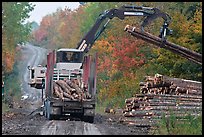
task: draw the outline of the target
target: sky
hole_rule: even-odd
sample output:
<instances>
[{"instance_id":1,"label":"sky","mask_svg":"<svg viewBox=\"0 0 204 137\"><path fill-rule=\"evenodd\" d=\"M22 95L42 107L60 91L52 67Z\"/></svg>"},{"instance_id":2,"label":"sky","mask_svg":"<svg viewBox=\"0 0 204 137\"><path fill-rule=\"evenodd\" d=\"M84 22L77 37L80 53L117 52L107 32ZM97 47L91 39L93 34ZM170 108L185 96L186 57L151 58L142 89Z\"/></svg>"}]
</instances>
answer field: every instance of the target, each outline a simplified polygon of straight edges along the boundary
<instances>
[{"instance_id":1,"label":"sky","mask_svg":"<svg viewBox=\"0 0 204 137\"><path fill-rule=\"evenodd\" d=\"M40 23L43 17L56 11L58 7L59 8L60 8L64 9L66 6L72 10L73 10L79 7L79 2L29 2L36 5L34 8L34 10L30 12L30 18L26 20L30 22L34 21L38 23L40 26Z\"/></svg>"}]
</instances>

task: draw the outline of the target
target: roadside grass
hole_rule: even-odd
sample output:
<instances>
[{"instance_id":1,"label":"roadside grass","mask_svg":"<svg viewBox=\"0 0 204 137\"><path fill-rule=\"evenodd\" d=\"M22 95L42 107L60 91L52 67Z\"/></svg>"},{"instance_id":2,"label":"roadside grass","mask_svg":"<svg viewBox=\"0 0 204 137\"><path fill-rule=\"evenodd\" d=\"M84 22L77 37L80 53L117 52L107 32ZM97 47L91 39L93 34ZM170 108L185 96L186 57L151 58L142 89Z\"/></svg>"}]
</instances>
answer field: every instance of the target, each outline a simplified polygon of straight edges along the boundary
<instances>
[{"instance_id":1,"label":"roadside grass","mask_svg":"<svg viewBox=\"0 0 204 137\"><path fill-rule=\"evenodd\" d=\"M177 119L175 115L175 114L172 113L168 118L163 115L161 120L159 120L157 127L157 128L151 131L150 130L150 134L155 135L202 135L202 114L201 114L198 116L193 116L189 114L189 115L182 117L183 120Z\"/></svg>"},{"instance_id":2,"label":"roadside grass","mask_svg":"<svg viewBox=\"0 0 204 137\"><path fill-rule=\"evenodd\" d=\"M103 114L105 109L107 108L114 109L124 109L125 107L125 99L128 98L132 97L133 95L131 91L128 92L127 90L126 94L122 95L124 96L118 95L117 95L111 98L107 98L102 101L99 101L99 99L96 103L96 109L95 107L96 112Z\"/></svg>"},{"instance_id":3,"label":"roadside grass","mask_svg":"<svg viewBox=\"0 0 204 137\"><path fill-rule=\"evenodd\" d=\"M7 113L5 112L9 112L10 109L9 108L8 104L4 103L3 102L2 100L2 114Z\"/></svg>"},{"instance_id":4,"label":"roadside grass","mask_svg":"<svg viewBox=\"0 0 204 137\"><path fill-rule=\"evenodd\" d=\"M21 80L19 76L20 72L19 74L18 64L16 63L15 62L14 67L13 72L12 72L8 74L6 74L4 81L5 85L4 86L4 97L2 99L2 113L8 112L12 106L14 101L16 100L20 100L21 96L21 87L20 89Z\"/></svg>"},{"instance_id":5,"label":"roadside grass","mask_svg":"<svg viewBox=\"0 0 204 137\"><path fill-rule=\"evenodd\" d=\"M137 70L129 76L126 76L126 77L119 73L117 73L110 78L106 78L108 77L105 75L98 75L98 79L97 86L98 87L97 100L96 110L99 111L104 111L105 108L120 109L126 108L125 107L125 99L133 97L136 93L140 93L140 89L139 82L143 80L145 75L143 71L144 70Z\"/></svg>"},{"instance_id":6,"label":"roadside grass","mask_svg":"<svg viewBox=\"0 0 204 137\"><path fill-rule=\"evenodd\" d=\"M101 104L96 103L95 112L100 114L104 114L105 107L100 105Z\"/></svg>"}]
</instances>

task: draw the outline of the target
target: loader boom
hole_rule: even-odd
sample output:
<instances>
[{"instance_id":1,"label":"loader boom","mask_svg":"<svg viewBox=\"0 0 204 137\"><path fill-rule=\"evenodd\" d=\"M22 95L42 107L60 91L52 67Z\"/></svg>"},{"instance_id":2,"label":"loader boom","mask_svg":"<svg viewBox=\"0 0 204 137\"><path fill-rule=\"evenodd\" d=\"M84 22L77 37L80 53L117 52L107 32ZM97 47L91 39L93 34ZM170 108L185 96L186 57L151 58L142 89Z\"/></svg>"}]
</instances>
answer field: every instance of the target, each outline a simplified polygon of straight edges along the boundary
<instances>
[{"instance_id":1,"label":"loader boom","mask_svg":"<svg viewBox=\"0 0 204 137\"><path fill-rule=\"evenodd\" d=\"M129 25L128 25L123 29L132 35L133 36L141 39L145 41L155 45L161 48L162 48L166 49L183 57L195 63L202 65L202 54L196 52L176 44L165 40L166 41L162 41L162 38L158 37L146 32L144 33L142 33L134 27Z\"/></svg>"},{"instance_id":2,"label":"loader boom","mask_svg":"<svg viewBox=\"0 0 204 137\"><path fill-rule=\"evenodd\" d=\"M124 17L131 16L141 16L145 17L145 18L141 25L141 31L145 32L144 31L144 27L151 23L154 20L159 17L162 17L164 20L164 24L166 24L164 29L168 31L169 31L168 26L171 20L170 16L156 8L147 7L135 6L123 6L117 9L112 9L104 11L102 14L100 14L95 23L89 31L82 39L78 44L77 47L77 49L84 51L85 53L89 52L89 51L94 43L101 34L104 31L110 20L116 17L122 20L126 18ZM167 36L163 33L167 31L163 31L160 35L163 37ZM105 24L102 26L103 22Z\"/></svg>"}]
</instances>

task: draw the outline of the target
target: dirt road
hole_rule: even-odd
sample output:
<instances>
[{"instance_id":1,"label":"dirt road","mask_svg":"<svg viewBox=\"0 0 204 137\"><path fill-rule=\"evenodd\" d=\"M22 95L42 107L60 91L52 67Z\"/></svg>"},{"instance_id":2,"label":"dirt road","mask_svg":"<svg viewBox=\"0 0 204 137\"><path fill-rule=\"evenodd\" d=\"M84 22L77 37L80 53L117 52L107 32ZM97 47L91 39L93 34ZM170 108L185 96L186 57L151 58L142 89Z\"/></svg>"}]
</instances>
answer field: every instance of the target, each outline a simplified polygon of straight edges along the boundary
<instances>
[{"instance_id":1,"label":"dirt road","mask_svg":"<svg viewBox=\"0 0 204 137\"><path fill-rule=\"evenodd\" d=\"M123 124L119 122L120 116L117 116L113 114L99 114L97 113L95 117L95 122L93 123L89 123L81 121L70 120L62 121L57 121L55 120L46 122L46 123L41 130L40 134L43 135L51 135L49 134L58 135L147 135L148 133L149 127L139 127L128 125ZM112 119L112 121L109 120Z\"/></svg>"},{"instance_id":2,"label":"dirt road","mask_svg":"<svg viewBox=\"0 0 204 137\"><path fill-rule=\"evenodd\" d=\"M74 119L67 118L60 120L48 120L43 116L42 116L37 113L34 115L28 115L33 111L40 107L42 105L41 96L41 90L33 89L35 88L30 88L28 84L27 84L29 76L27 66L35 66L42 63L46 56L46 50L38 47L33 46L29 44L22 49L23 58L22 67L21 65L22 75L22 91L23 95L21 100L19 100L20 107L15 105L14 110L10 112L2 115L2 134L9 134L17 135L15 134L26 135L143 135L148 134L149 127L139 127L127 125L120 123L120 118L123 115L105 114L96 114L94 123L88 123Z\"/></svg>"},{"instance_id":3,"label":"dirt road","mask_svg":"<svg viewBox=\"0 0 204 137\"><path fill-rule=\"evenodd\" d=\"M53 120L55 121L50 121L46 122L46 124L42 127L41 132L40 134L43 135L101 135L100 131L98 129L95 124L87 123L86 123L82 121L64 121L57 120L59 121Z\"/></svg>"},{"instance_id":4,"label":"dirt road","mask_svg":"<svg viewBox=\"0 0 204 137\"><path fill-rule=\"evenodd\" d=\"M22 76L23 78L21 87L22 91L24 94L22 100L25 99L29 99L33 101L38 101L41 96L41 90L39 89L32 88L27 84L29 80L29 72L27 68L27 66L36 66L43 63L42 62L46 59L46 49L45 49L31 45L32 44L27 44L25 48L23 48L22 53L25 59L23 64L22 65Z\"/></svg>"},{"instance_id":5,"label":"dirt road","mask_svg":"<svg viewBox=\"0 0 204 137\"><path fill-rule=\"evenodd\" d=\"M136 126L123 124L119 122L120 117L113 115L115 114L96 114L94 123L87 123L82 121L72 120L46 120L44 116L36 115L33 117L28 117L27 115L20 113L10 113L10 115L3 115L2 118L2 134L5 135L147 135L149 131L149 127L138 127ZM109 120L112 119L111 121Z\"/></svg>"}]
</instances>

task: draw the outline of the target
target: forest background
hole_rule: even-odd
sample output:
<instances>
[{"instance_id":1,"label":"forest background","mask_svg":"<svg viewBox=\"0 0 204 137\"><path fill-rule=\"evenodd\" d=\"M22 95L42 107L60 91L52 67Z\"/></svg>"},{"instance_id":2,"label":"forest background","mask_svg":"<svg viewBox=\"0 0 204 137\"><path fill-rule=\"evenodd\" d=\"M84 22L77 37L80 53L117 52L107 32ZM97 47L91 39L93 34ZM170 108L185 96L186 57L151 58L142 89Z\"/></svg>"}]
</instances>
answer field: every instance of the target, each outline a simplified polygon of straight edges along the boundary
<instances>
[{"instance_id":1,"label":"forest background","mask_svg":"<svg viewBox=\"0 0 204 137\"><path fill-rule=\"evenodd\" d=\"M23 24L24 20L29 17L28 13L32 11L34 6L27 2L2 2L2 69L3 81L9 81L11 76L19 75L16 66L20 58L19 44L29 42L34 45L42 47L51 50L61 48L76 48L81 39L90 29L95 22L99 15L108 9L117 8L125 4L128 5L137 5L142 6L155 7L169 14L172 19L169 28L173 29L173 35L168 36L167 40L202 54L202 2L118 2L88 2L84 5L80 5L79 8L73 11L70 9L59 9L55 12L44 17L39 25L35 22ZM131 36L123 31L125 26L128 24L134 26L139 27L142 21L143 17L126 17L124 21L117 18L112 19L103 33L94 44L92 49L90 50L90 54L98 53L97 88L97 102L100 106L107 107L124 107L124 100L139 92L139 82L143 80L144 76L149 75L153 75L156 73L173 77L202 81L202 66L194 63L186 59L167 50L159 48L151 44ZM162 18L151 23L145 30L153 34L158 36L160 28L163 22ZM10 82L6 82L8 87Z\"/></svg>"}]
</instances>

